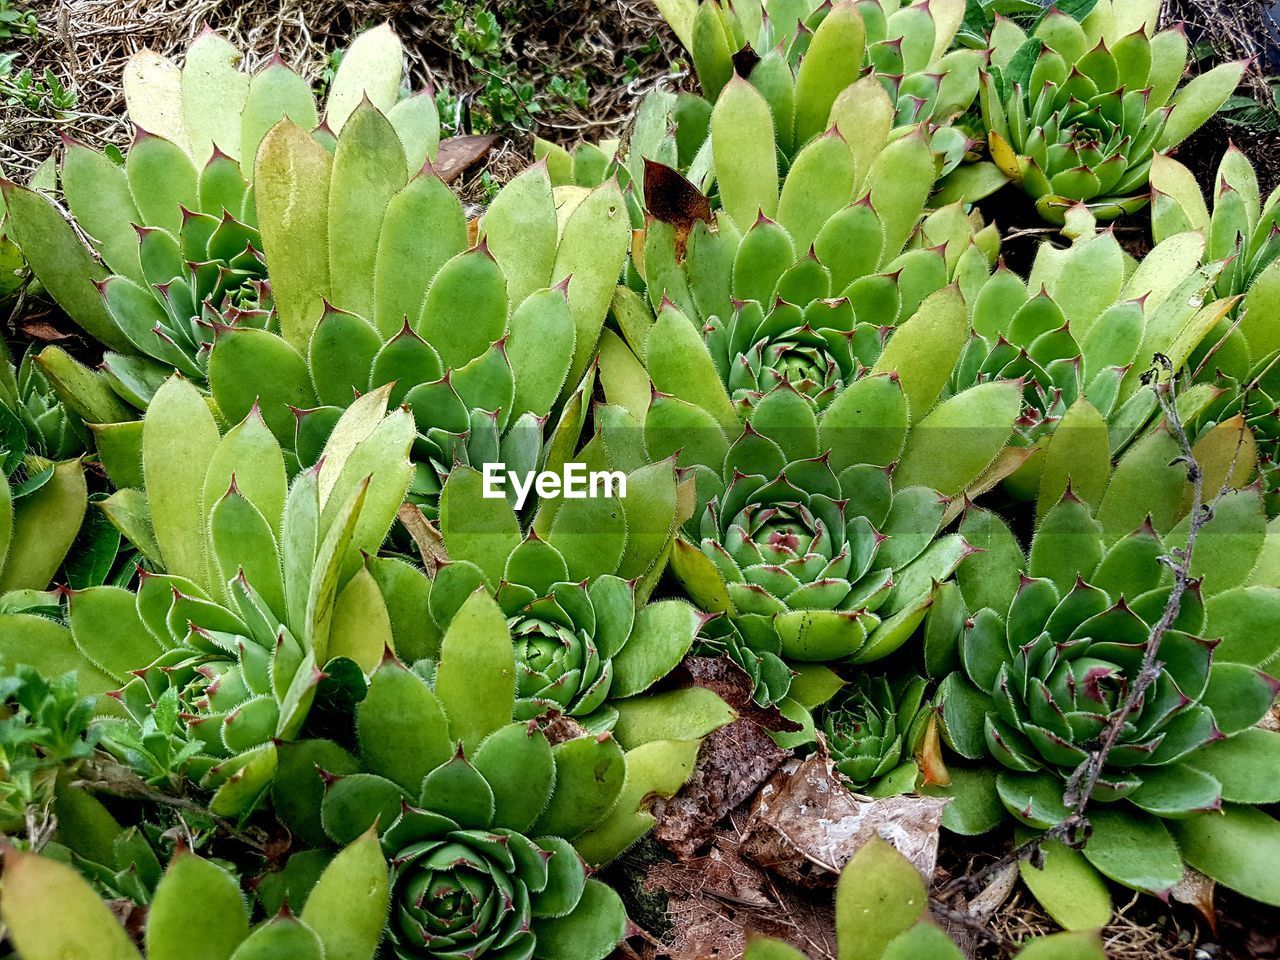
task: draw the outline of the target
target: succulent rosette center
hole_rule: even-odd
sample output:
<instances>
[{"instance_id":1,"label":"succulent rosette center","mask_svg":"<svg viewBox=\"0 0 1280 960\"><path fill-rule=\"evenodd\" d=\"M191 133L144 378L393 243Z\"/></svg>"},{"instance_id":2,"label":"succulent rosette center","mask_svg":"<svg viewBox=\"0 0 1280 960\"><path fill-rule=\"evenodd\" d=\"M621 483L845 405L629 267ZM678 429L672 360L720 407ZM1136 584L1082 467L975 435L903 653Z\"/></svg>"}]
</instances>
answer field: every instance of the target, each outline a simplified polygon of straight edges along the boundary
<instances>
[{"instance_id":1,"label":"succulent rosette center","mask_svg":"<svg viewBox=\"0 0 1280 960\"><path fill-rule=\"evenodd\" d=\"M578 715L589 713L601 704L608 695L611 677L611 663L601 659L593 638L571 622L566 624L567 614L561 608L547 611L551 615L563 614L563 619L552 620L537 616L514 617L509 621L516 655L517 694L520 698L555 705L560 709ZM537 605L544 610L556 603L549 599Z\"/></svg>"},{"instance_id":2,"label":"succulent rosette center","mask_svg":"<svg viewBox=\"0 0 1280 960\"><path fill-rule=\"evenodd\" d=\"M815 518L802 503L783 503L769 506L753 505L743 510L731 531L745 533L740 547L734 556L750 561L782 564L803 559L811 554L830 553L831 538L821 521ZM743 549L749 539L754 549Z\"/></svg>"},{"instance_id":3,"label":"succulent rosette center","mask_svg":"<svg viewBox=\"0 0 1280 960\"><path fill-rule=\"evenodd\" d=\"M529 882L517 868L514 850L518 845L525 866L544 878L547 854L523 836L496 831L452 830L438 837L420 839L398 850L394 860L393 906L397 951L402 958L420 955L413 947L418 945L431 956L479 956L498 955L524 939L531 943Z\"/></svg>"},{"instance_id":4,"label":"succulent rosette center","mask_svg":"<svg viewBox=\"0 0 1280 960\"><path fill-rule=\"evenodd\" d=\"M784 382L820 405L825 405L856 372L857 364L854 348L854 315L848 299L816 299L804 307L779 299L767 313L758 301L739 302L727 322L712 316L706 334L708 347L734 403L747 404L752 395L769 392ZM825 289L815 289L816 296L825 296Z\"/></svg>"}]
</instances>

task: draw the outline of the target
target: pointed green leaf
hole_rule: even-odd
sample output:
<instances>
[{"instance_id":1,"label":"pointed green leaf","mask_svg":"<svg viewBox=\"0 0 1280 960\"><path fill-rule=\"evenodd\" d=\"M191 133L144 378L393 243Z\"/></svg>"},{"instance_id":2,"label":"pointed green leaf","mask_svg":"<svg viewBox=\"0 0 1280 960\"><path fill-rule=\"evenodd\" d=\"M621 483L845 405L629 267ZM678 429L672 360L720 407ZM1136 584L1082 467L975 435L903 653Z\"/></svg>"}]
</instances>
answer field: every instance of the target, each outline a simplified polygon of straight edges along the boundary
<instances>
[{"instance_id":1,"label":"pointed green leaf","mask_svg":"<svg viewBox=\"0 0 1280 960\"><path fill-rule=\"evenodd\" d=\"M575 325L574 357L568 376L568 383L576 387L593 356L618 279L629 249L631 232L627 208L616 179L610 179L590 193L573 211L563 228L552 271L552 284L568 279L568 298Z\"/></svg>"},{"instance_id":2,"label":"pointed green leaf","mask_svg":"<svg viewBox=\"0 0 1280 960\"><path fill-rule=\"evenodd\" d=\"M341 225L341 242L329 244L330 303L364 318L372 318L374 306L374 280L380 232L389 202L406 184L407 172L401 142L390 122L378 109L366 102L357 106L339 135L331 172L328 202L328 223Z\"/></svg>"},{"instance_id":3,"label":"pointed green leaf","mask_svg":"<svg viewBox=\"0 0 1280 960\"><path fill-rule=\"evenodd\" d=\"M175 857L158 886L150 906L146 928L147 955L152 960L228 960L249 933L248 915L244 898L236 878L220 865L185 851Z\"/></svg>"},{"instance_id":4,"label":"pointed green leaf","mask_svg":"<svg viewBox=\"0 0 1280 960\"><path fill-rule=\"evenodd\" d=\"M310 894L301 915L302 922L310 927L323 945L325 960L371 960L380 942L389 905L389 871L374 829L370 829L339 853L325 869Z\"/></svg>"},{"instance_id":5,"label":"pointed green leaf","mask_svg":"<svg viewBox=\"0 0 1280 960\"><path fill-rule=\"evenodd\" d=\"M207 516L203 499L204 477L219 439L217 426L206 402L194 386L179 376L174 376L161 387L149 407L143 430L143 467L153 528L168 572L187 578L207 589L211 582L206 535Z\"/></svg>"},{"instance_id":6,"label":"pointed green leaf","mask_svg":"<svg viewBox=\"0 0 1280 960\"><path fill-rule=\"evenodd\" d=\"M4 876L5 895L0 905L10 938L24 960L63 960L70 957L94 957L103 960L139 960L139 955L129 936L106 905L72 867L45 857L15 849L6 852Z\"/></svg>"},{"instance_id":7,"label":"pointed green leaf","mask_svg":"<svg viewBox=\"0 0 1280 960\"><path fill-rule=\"evenodd\" d=\"M286 119L276 124L264 137L257 156L254 178L264 251L272 279L272 293L279 319L281 334L295 349L304 350L321 312L321 300L330 293L328 198L332 163L328 152L292 120Z\"/></svg>"},{"instance_id":8,"label":"pointed green leaf","mask_svg":"<svg viewBox=\"0 0 1280 960\"><path fill-rule=\"evenodd\" d=\"M514 652L505 618L491 597L483 591L475 591L455 615L446 632L442 645L435 690L448 719L451 735L473 753L486 736L510 722L515 698L515 669Z\"/></svg>"}]
</instances>

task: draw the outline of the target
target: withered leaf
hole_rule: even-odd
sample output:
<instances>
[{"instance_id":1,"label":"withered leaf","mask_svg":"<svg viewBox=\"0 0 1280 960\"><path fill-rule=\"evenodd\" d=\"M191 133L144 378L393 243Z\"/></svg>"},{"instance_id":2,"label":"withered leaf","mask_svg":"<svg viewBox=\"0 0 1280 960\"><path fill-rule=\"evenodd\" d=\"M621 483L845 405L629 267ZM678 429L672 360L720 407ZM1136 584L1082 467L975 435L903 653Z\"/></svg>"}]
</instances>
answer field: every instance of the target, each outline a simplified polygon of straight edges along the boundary
<instances>
[{"instance_id":1,"label":"withered leaf","mask_svg":"<svg viewBox=\"0 0 1280 960\"><path fill-rule=\"evenodd\" d=\"M747 43L732 56L732 62L736 73L744 79L749 78L756 65L760 62L761 58L753 48L751 44Z\"/></svg>"},{"instance_id":2,"label":"withered leaf","mask_svg":"<svg viewBox=\"0 0 1280 960\"><path fill-rule=\"evenodd\" d=\"M645 960L668 958L675 960L735 960L742 956L749 933L757 933L781 939L804 951L812 960L833 960L836 953L833 904L830 896L817 896L774 882L767 872L739 856L738 843L746 813L737 810L728 826L716 833L707 854L684 862L659 862L650 866L642 886L645 892L667 895L667 915L671 928L652 952L644 952Z\"/></svg>"},{"instance_id":3,"label":"withered leaf","mask_svg":"<svg viewBox=\"0 0 1280 960\"><path fill-rule=\"evenodd\" d=\"M832 886L848 860L874 835L891 842L929 881L936 868L939 834L945 799L904 795L875 800L852 793L823 750L801 761L791 761L777 771L755 798L742 846L743 854L795 884L808 887Z\"/></svg>"},{"instance_id":4,"label":"withered leaf","mask_svg":"<svg viewBox=\"0 0 1280 960\"><path fill-rule=\"evenodd\" d=\"M487 156L499 139L496 135L462 135L447 138L440 143L434 167L435 173L446 183L452 183Z\"/></svg>"},{"instance_id":5,"label":"withered leaf","mask_svg":"<svg viewBox=\"0 0 1280 960\"><path fill-rule=\"evenodd\" d=\"M649 216L675 227L677 248L677 260L682 260L689 233L697 221L713 222L709 201L689 180L672 168L645 158L644 163L644 196Z\"/></svg>"},{"instance_id":6,"label":"withered leaf","mask_svg":"<svg viewBox=\"0 0 1280 960\"><path fill-rule=\"evenodd\" d=\"M713 732L703 741L694 772L683 788L670 799L658 799L650 810L657 820L653 833L654 837L681 859L689 859L709 841L715 828L726 815L750 797L788 757L789 753L778 747L761 725L745 719L739 719Z\"/></svg>"},{"instance_id":7,"label":"withered leaf","mask_svg":"<svg viewBox=\"0 0 1280 960\"><path fill-rule=\"evenodd\" d=\"M1205 921L1210 930L1217 936L1217 918L1214 903L1214 897L1216 886L1215 881L1191 867L1186 866L1182 877L1172 890L1171 895L1174 900L1192 907Z\"/></svg>"}]
</instances>

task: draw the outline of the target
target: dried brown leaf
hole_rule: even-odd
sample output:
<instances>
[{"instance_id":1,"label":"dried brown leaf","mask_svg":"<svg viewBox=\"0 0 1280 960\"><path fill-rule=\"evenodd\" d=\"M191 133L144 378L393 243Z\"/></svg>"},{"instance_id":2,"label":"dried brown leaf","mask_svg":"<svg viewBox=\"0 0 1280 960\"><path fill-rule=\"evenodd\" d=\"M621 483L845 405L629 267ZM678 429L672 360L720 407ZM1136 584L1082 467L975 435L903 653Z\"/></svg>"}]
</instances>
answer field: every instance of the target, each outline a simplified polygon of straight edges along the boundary
<instances>
[{"instance_id":1,"label":"dried brown leaf","mask_svg":"<svg viewBox=\"0 0 1280 960\"><path fill-rule=\"evenodd\" d=\"M893 844L929 881L935 871L944 799L908 795L874 799L852 794L823 751L804 760L787 764L761 789L754 802L742 846L744 855L798 886L816 887L833 885L845 863L872 837L877 835Z\"/></svg>"},{"instance_id":2,"label":"dried brown leaf","mask_svg":"<svg viewBox=\"0 0 1280 960\"><path fill-rule=\"evenodd\" d=\"M654 837L681 859L691 858L708 843L716 827L725 816L745 801L767 780L789 755L776 745L762 726L747 719L739 719L709 735L703 742L695 769L690 779L675 797L655 801L651 811L657 819L653 833Z\"/></svg>"},{"instance_id":3,"label":"dried brown leaf","mask_svg":"<svg viewBox=\"0 0 1280 960\"><path fill-rule=\"evenodd\" d=\"M471 168L484 160L500 139L495 135L464 135L447 138L440 143L437 158L433 165L436 173L445 183L452 183L461 177Z\"/></svg>"},{"instance_id":4,"label":"dried brown leaf","mask_svg":"<svg viewBox=\"0 0 1280 960\"><path fill-rule=\"evenodd\" d=\"M1189 866L1185 866L1183 876L1171 891L1171 896L1178 902L1191 906L1202 917L1213 934L1217 936L1217 921L1214 900L1216 885L1214 880Z\"/></svg>"}]
</instances>

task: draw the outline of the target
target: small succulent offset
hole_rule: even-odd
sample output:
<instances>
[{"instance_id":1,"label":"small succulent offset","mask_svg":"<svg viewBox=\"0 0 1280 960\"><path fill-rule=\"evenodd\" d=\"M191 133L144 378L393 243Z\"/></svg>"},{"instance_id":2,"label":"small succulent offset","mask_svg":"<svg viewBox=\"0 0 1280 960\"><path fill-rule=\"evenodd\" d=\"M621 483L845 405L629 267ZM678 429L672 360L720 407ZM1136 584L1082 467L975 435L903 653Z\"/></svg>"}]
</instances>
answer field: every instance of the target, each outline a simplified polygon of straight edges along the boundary
<instances>
[{"instance_id":1,"label":"small succulent offset","mask_svg":"<svg viewBox=\"0 0 1280 960\"><path fill-rule=\"evenodd\" d=\"M58 396L37 361L37 352L29 348L23 355L16 369L10 361L7 345L0 344L0 437L0 456L4 461L6 474L11 473L9 466L15 456L20 457L28 451L50 460L67 460L84 452L90 441L89 434L80 418L67 408Z\"/></svg>"},{"instance_id":2,"label":"small succulent offset","mask_svg":"<svg viewBox=\"0 0 1280 960\"><path fill-rule=\"evenodd\" d=\"M918 770L913 758L924 738L933 713L927 695L928 681L918 676L895 678L860 674L823 707L821 724L836 770L848 780L852 790L879 795L886 792L910 792L915 789Z\"/></svg>"},{"instance_id":3,"label":"small succulent offset","mask_svg":"<svg viewBox=\"0 0 1280 960\"><path fill-rule=\"evenodd\" d=\"M175 369L197 382L204 379L215 331L223 327L272 329L289 320L273 310L275 295L266 273L255 186L255 157L268 131L283 117L303 126L330 147L359 103L366 98L388 114L414 172L436 150L439 134L434 102L428 95L400 99L401 47L388 27L365 32L354 41L334 79L322 119L308 84L277 58L252 77L236 69L242 55L225 39L208 30L192 44L182 69L151 51L138 52L125 67L124 89L136 136L122 164L81 144L68 140L61 170L62 192L77 227L92 242L87 248L50 199L36 190L4 184L11 230L40 281L73 320L109 348L102 376L125 403L143 409L162 380ZM276 228L275 211L265 211L268 230Z\"/></svg>"},{"instance_id":4,"label":"small succulent offset","mask_svg":"<svg viewBox=\"0 0 1280 960\"><path fill-rule=\"evenodd\" d=\"M193 936L206 955L248 960L288 957L297 960L372 960L380 942L389 903L388 868L371 830L336 855L315 881L299 916L286 909L250 927L251 917L238 879L221 865L180 848L160 880L148 910L144 939L146 960L172 960L191 956ZM110 908L72 867L45 856L11 849L5 853L3 917L18 955L25 960L52 960L57 957L92 956L113 960L141 960L143 955Z\"/></svg>"},{"instance_id":5,"label":"small succulent offset","mask_svg":"<svg viewBox=\"0 0 1280 960\"><path fill-rule=\"evenodd\" d=\"M1112 219L1145 206L1153 157L1174 148L1204 124L1232 94L1243 76L1244 63L1223 64L1179 87L1188 59L1188 40L1180 28L1157 31L1160 4L1155 0L1100 0L1082 21L1054 8L1038 23L1030 37L1012 20L998 19L991 35L992 63L983 78L980 100L992 157L999 168L1035 201L1042 218L1061 224L1070 205L1085 202L1099 219Z\"/></svg>"},{"instance_id":6,"label":"small succulent offset","mask_svg":"<svg viewBox=\"0 0 1280 960\"><path fill-rule=\"evenodd\" d=\"M1096 512L1070 491L1043 518L1025 561L1011 533L1001 525L989 533L987 563L1028 571L1019 578L980 579L996 567L959 572L973 611L955 653L960 668L944 682L940 697L943 738L958 755L973 760L988 758L996 763L995 796L1011 817L1032 828L1046 829L1066 818L1066 786L1138 682L1148 638L1165 610L1173 583L1161 556L1187 542L1186 477L1166 459L1177 447L1162 427L1141 440L1122 460ZM1262 553L1267 525L1257 484L1228 492L1199 536L1190 572L1196 577L1159 649L1156 680L1123 726L1099 779L1088 814L1092 830L1079 867L1127 886L1162 895L1179 882L1185 862L1231 888L1270 903L1277 896L1243 845L1233 861L1220 842L1275 843L1280 824L1243 804L1273 802L1277 794L1263 773L1280 748L1280 735L1257 728L1280 691L1280 682L1267 671L1278 650L1269 625L1280 572ZM1070 913L1071 895L1051 877L1033 888L1052 914ZM1228 474L1230 462L1204 458L1214 490Z\"/></svg>"},{"instance_id":7,"label":"small succulent offset","mask_svg":"<svg viewBox=\"0 0 1280 960\"><path fill-rule=\"evenodd\" d=\"M57 399L29 349L16 371L11 365L7 347L0 344L0 595L8 594L0 608L12 610L41 605L46 598L36 596L50 584L75 541L88 507L88 488L81 459L88 438L82 422Z\"/></svg>"},{"instance_id":8,"label":"small succulent offset","mask_svg":"<svg viewBox=\"0 0 1280 960\"><path fill-rule=\"evenodd\" d=\"M857 851L841 872L835 893L835 926L839 955L854 960L960 960L965 954L929 916L929 901L924 879L914 865L886 841L875 836ZM1029 940L1015 956L1016 960L1106 960L1098 931L1080 931L1055 934ZM744 960L805 960L805 954L780 940L749 934Z\"/></svg>"}]
</instances>

